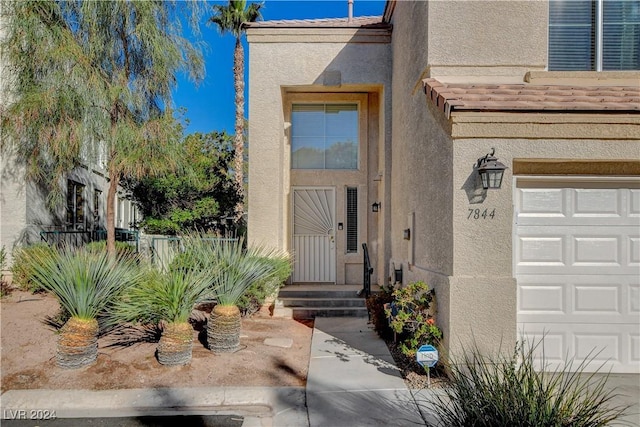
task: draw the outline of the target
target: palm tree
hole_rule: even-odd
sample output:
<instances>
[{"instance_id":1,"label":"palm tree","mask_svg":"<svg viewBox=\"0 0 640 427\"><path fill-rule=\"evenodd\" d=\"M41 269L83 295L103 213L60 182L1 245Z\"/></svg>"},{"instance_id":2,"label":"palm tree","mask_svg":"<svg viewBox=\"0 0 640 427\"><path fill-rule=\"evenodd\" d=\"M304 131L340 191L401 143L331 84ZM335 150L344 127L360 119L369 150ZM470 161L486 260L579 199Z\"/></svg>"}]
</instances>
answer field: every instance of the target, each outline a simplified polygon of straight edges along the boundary
<instances>
[{"instance_id":1,"label":"palm tree","mask_svg":"<svg viewBox=\"0 0 640 427\"><path fill-rule=\"evenodd\" d=\"M252 3L248 5L245 0L230 0L227 6L214 4L214 15L208 20L217 26L221 33L229 32L235 37L234 60L233 66L234 76L235 102L234 170L237 189L241 197L236 207L236 222L241 220L244 209L244 175L243 171L244 141L244 51L241 38L245 31L245 23L254 22L262 18L260 11L264 3Z\"/></svg>"},{"instance_id":2,"label":"palm tree","mask_svg":"<svg viewBox=\"0 0 640 427\"><path fill-rule=\"evenodd\" d=\"M71 315L61 329L58 340L56 358L58 366L65 368L79 368L93 363L97 357L98 317L105 314L114 300L118 297L125 288L138 280L140 275L136 257L129 255L110 256L107 252L97 252L84 249L64 249L53 256L42 251L32 251L25 254L26 260L32 267L32 279L39 286L55 295L64 311Z\"/></svg>"}]
</instances>

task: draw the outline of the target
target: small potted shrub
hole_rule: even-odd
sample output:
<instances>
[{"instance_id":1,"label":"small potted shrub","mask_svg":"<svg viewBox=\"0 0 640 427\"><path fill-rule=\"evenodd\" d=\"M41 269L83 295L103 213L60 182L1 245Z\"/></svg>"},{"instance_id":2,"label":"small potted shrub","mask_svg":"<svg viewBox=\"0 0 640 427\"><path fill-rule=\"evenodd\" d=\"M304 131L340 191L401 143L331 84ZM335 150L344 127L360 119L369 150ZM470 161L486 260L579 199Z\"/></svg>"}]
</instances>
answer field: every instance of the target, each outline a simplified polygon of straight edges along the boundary
<instances>
[{"instance_id":1,"label":"small potted shrub","mask_svg":"<svg viewBox=\"0 0 640 427\"><path fill-rule=\"evenodd\" d=\"M415 358L418 348L426 343L437 347L442 337L442 333L429 311L434 297L434 292L422 281L411 283L405 287L394 291L392 295L393 300L385 309L385 314L389 320L391 329L396 333L399 340L399 347L403 354L411 358Z\"/></svg>"}]
</instances>

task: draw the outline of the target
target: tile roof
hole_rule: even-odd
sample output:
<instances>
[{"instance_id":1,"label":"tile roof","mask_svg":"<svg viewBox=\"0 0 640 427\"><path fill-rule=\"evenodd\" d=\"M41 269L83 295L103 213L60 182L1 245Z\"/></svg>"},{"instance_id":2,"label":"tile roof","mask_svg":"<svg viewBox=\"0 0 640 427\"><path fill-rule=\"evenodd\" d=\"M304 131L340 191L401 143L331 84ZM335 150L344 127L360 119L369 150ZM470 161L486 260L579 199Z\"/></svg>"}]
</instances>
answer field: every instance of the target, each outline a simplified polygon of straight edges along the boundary
<instances>
[{"instance_id":1,"label":"tile roof","mask_svg":"<svg viewBox=\"0 0 640 427\"><path fill-rule=\"evenodd\" d=\"M382 21L382 16L364 16L362 17L353 17L350 22L348 18L329 18L301 20L282 20L260 21L245 24L250 28L386 28L391 25Z\"/></svg>"},{"instance_id":2,"label":"tile roof","mask_svg":"<svg viewBox=\"0 0 640 427\"><path fill-rule=\"evenodd\" d=\"M452 111L538 111L561 112L617 112L640 113L640 86L580 86L558 85L506 84L451 84L443 83L433 78L423 79L424 90L428 98L449 117Z\"/></svg>"}]
</instances>

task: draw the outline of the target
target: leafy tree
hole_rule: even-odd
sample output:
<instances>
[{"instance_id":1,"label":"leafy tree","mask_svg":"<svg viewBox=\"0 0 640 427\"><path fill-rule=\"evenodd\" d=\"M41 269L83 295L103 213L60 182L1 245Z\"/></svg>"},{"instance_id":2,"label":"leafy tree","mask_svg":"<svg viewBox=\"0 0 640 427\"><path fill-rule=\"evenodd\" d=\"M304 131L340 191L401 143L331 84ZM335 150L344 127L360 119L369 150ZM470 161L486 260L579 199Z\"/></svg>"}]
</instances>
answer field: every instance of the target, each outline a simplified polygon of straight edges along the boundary
<instances>
[{"instance_id":1,"label":"leafy tree","mask_svg":"<svg viewBox=\"0 0 640 427\"><path fill-rule=\"evenodd\" d=\"M234 63L233 67L234 75L235 103L235 134L234 141L235 151L234 168L236 185L243 196L244 177L243 165L244 145L244 51L241 41L241 37L245 32L245 23L254 22L262 18L260 11L264 3L253 3L249 4L244 0L230 0L226 6L217 4L213 6L214 14L208 21L217 26L221 33L230 32L236 39L234 51ZM244 210L243 198L241 196L236 206L236 220L240 221Z\"/></svg>"},{"instance_id":2,"label":"leafy tree","mask_svg":"<svg viewBox=\"0 0 640 427\"><path fill-rule=\"evenodd\" d=\"M109 180L107 196L107 252L115 253L115 195L122 176L138 177L177 167L175 151L181 130L171 111L171 92L175 85L177 72L185 71L197 80L203 76L203 61L199 50L182 36L179 16L188 11L195 25L199 11L198 2L131 0L104 1L90 0L26 1L3 1L2 9L5 34L2 51L7 62L11 103L3 107L1 113L3 141L11 141L11 148L19 161L25 162L27 177L51 185L52 203L60 199L62 177L74 167L102 157Z\"/></svg>"},{"instance_id":3,"label":"leafy tree","mask_svg":"<svg viewBox=\"0 0 640 427\"><path fill-rule=\"evenodd\" d=\"M129 190L133 199L140 209L144 218L141 226L151 233L168 234L176 234L187 231L215 231L225 218L233 217L236 204L240 198L231 170L234 154L232 137L224 132L213 132L206 134L197 133L186 136L184 143L185 173L169 173L162 176L144 178L140 180L122 182L123 186Z\"/></svg>"}]
</instances>

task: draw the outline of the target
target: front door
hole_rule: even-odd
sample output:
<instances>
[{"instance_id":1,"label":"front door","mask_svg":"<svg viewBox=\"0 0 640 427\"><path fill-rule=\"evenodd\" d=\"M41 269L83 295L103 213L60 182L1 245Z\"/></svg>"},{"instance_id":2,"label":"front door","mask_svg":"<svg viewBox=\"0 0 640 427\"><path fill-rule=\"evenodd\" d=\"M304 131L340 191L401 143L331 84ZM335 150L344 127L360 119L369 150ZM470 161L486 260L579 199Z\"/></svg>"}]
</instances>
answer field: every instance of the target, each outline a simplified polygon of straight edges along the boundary
<instances>
[{"instance_id":1,"label":"front door","mask_svg":"<svg viewBox=\"0 0 640 427\"><path fill-rule=\"evenodd\" d=\"M328 282L335 283L336 277L335 230L334 224L335 220L335 189L331 187L299 187L293 189L293 242L294 260L293 283L312 282Z\"/></svg>"}]
</instances>

